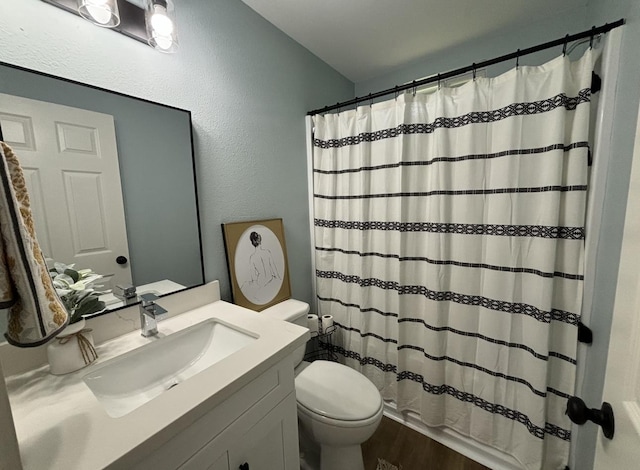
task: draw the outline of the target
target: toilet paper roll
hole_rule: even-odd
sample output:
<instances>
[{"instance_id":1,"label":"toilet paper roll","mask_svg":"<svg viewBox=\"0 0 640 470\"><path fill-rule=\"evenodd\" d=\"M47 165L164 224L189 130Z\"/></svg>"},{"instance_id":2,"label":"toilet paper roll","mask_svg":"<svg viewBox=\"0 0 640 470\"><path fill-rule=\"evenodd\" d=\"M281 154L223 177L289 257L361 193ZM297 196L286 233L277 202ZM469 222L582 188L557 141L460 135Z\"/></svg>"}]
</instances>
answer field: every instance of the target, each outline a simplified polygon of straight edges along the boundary
<instances>
[{"instance_id":1,"label":"toilet paper roll","mask_svg":"<svg viewBox=\"0 0 640 470\"><path fill-rule=\"evenodd\" d=\"M313 314L309 314L307 318L307 324L311 334L318 334L319 332L319 319L317 315Z\"/></svg>"},{"instance_id":2,"label":"toilet paper roll","mask_svg":"<svg viewBox=\"0 0 640 470\"><path fill-rule=\"evenodd\" d=\"M321 329L322 333L326 333L334 324L333 316L331 315L323 315L321 319Z\"/></svg>"}]
</instances>

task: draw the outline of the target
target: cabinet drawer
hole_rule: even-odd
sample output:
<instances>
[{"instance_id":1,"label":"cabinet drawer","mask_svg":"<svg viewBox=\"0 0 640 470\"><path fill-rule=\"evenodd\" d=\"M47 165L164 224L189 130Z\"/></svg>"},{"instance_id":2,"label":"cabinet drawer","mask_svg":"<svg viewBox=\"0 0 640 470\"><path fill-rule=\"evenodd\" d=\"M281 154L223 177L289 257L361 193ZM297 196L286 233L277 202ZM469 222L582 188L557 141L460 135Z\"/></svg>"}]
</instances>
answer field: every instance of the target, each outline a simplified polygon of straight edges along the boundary
<instances>
[{"instance_id":1,"label":"cabinet drawer","mask_svg":"<svg viewBox=\"0 0 640 470\"><path fill-rule=\"evenodd\" d=\"M186 421L180 425L176 423L174 437L155 446L155 450L146 452L147 456L138 462L133 468L140 470L176 469L222 432L234 422L246 416L255 423L294 390L293 364L291 358L286 358L240 389L219 405L190 422Z\"/></svg>"}]
</instances>

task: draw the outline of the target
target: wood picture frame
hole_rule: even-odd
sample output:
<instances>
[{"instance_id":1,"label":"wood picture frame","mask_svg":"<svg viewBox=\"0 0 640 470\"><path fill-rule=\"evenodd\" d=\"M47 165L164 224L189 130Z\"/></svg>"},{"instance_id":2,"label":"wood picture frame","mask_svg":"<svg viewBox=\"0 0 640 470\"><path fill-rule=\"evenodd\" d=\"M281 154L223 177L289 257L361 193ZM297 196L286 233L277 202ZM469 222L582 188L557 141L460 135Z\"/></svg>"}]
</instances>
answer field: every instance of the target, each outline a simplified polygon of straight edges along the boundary
<instances>
[{"instance_id":1,"label":"wood picture frame","mask_svg":"<svg viewBox=\"0 0 640 470\"><path fill-rule=\"evenodd\" d=\"M291 294L287 254L284 233L283 219L267 219L263 220L222 223L225 248L233 298L235 304L257 311L261 311L273 305L290 298Z\"/></svg>"}]
</instances>

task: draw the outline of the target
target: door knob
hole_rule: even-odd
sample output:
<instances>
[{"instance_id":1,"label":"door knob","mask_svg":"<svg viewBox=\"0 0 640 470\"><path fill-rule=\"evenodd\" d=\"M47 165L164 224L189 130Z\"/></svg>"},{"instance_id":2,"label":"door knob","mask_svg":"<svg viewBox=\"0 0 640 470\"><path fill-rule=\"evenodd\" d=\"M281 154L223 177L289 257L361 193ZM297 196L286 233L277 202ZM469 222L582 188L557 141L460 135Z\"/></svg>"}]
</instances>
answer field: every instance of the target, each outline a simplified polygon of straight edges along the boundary
<instances>
[{"instance_id":1,"label":"door knob","mask_svg":"<svg viewBox=\"0 0 640 470\"><path fill-rule=\"evenodd\" d=\"M239 466L239 470L250 470L249 468L249 464L246 462L244 463Z\"/></svg>"},{"instance_id":2,"label":"door knob","mask_svg":"<svg viewBox=\"0 0 640 470\"><path fill-rule=\"evenodd\" d=\"M123 265L127 263L128 261L127 257L123 256L118 256L116 259L116 263L120 265Z\"/></svg>"},{"instance_id":3,"label":"door knob","mask_svg":"<svg viewBox=\"0 0 640 470\"><path fill-rule=\"evenodd\" d=\"M570 397L567 403L566 413L571 421L576 424L581 425L589 420L602 427L604 436L609 439L613 439L615 428L615 423L613 411L611 406L608 402L603 402L601 409L589 409L586 405L583 400L577 397Z\"/></svg>"}]
</instances>

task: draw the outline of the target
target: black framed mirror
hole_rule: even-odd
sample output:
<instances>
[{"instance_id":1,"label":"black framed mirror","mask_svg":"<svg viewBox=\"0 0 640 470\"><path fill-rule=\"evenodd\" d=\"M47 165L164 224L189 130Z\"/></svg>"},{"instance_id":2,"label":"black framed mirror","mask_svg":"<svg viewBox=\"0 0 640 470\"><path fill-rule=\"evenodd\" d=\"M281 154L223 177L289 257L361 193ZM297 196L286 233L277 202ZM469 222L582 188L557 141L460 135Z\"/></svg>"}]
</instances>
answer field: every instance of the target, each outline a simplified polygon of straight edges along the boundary
<instances>
[{"instance_id":1,"label":"black framed mirror","mask_svg":"<svg viewBox=\"0 0 640 470\"><path fill-rule=\"evenodd\" d=\"M6 63L0 61L0 123L4 122L4 141L12 147L19 158L25 140L29 138L24 128L16 127L15 122L28 124L28 115L21 122L17 114L3 109L2 98L9 96L104 114L113 117L128 247L128 253L113 253L114 270L128 264L131 274L131 283L138 288L138 293L152 292L159 296L175 291L202 285L204 281L204 273L201 228L199 217L191 115L190 111L173 107L102 88ZM108 306L100 314L109 312L125 306L121 299L110 295L104 297ZM48 253L43 249L46 258L67 264L74 261L57 257L55 252ZM75 257L76 269L90 268L102 275L94 266L85 265ZM38 147L38 132L30 131L34 147ZM39 224L36 219L36 230L40 239L40 232L47 223ZM37 206L39 199L32 197L32 206ZM67 217L66 211L60 211L60 217ZM40 199L48 199L48 194L41 194ZM98 251L102 248L97 245L93 251ZM86 219L85 224L96 223ZM112 282L106 287L115 287Z\"/></svg>"}]
</instances>

